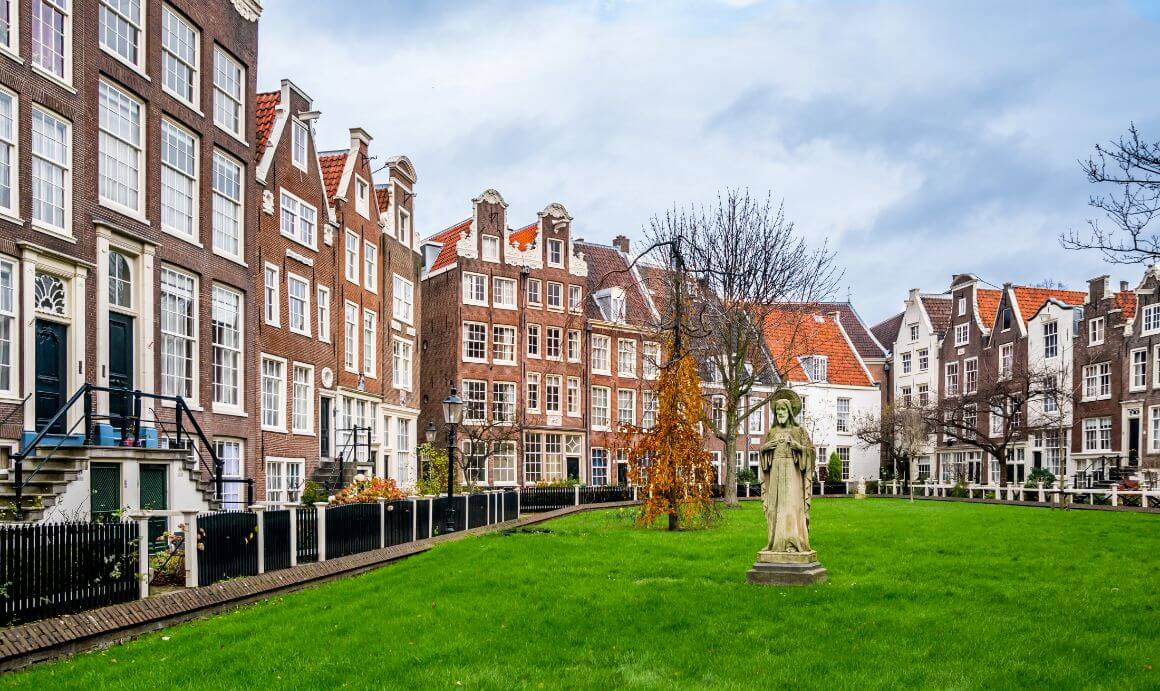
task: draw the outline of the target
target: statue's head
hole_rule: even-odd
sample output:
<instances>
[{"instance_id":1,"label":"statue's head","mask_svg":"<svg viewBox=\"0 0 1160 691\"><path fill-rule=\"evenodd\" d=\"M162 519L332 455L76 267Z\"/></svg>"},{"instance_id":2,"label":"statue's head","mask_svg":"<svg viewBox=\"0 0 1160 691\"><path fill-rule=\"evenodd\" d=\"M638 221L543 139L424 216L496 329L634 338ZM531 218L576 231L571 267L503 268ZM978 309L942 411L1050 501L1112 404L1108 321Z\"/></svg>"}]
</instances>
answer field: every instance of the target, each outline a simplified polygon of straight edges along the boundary
<instances>
[{"instance_id":1,"label":"statue's head","mask_svg":"<svg viewBox=\"0 0 1160 691\"><path fill-rule=\"evenodd\" d=\"M791 406L788 400L782 399L776 401L774 410L776 422L780 426L787 426L792 418Z\"/></svg>"}]
</instances>

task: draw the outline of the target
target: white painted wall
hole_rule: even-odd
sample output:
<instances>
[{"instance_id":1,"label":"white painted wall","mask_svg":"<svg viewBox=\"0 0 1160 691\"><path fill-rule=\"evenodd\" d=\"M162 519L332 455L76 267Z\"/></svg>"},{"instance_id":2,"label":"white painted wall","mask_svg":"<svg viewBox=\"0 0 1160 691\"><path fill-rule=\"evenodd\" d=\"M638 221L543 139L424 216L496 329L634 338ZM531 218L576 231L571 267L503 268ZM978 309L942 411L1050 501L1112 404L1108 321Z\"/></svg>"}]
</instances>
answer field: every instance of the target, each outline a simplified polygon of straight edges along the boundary
<instances>
[{"instance_id":1,"label":"white painted wall","mask_svg":"<svg viewBox=\"0 0 1160 691\"><path fill-rule=\"evenodd\" d=\"M893 376L893 399L897 404L902 402L904 388L909 387L916 405L920 385L925 384L929 390L929 400L933 403L938 401L941 367L939 358L941 334L936 332L923 306L920 293L913 289L906 300L904 315L894 342L888 346L891 350L891 364ZM927 446L923 451L933 472L936 438L932 435ZM929 359L928 365L924 370L919 369L919 352L922 348L927 350ZM909 354L911 361L911 372L903 373L903 353ZM917 477L919 459L915 459L911 472L911 477ZM918 338L912 339L910 333L912 324L918 327ZM951 299L939 297L933 299Z\"/></svg>"},{"instance_id":2,"label":"white painted wall","mask_svg":"<svg viewBox=\"0 0 1160 691\"><path fill-rule=\"evenodd\" d=\"M826 459L838 447L850 447L851 462L849 476L852 481L863 477L869 480L878 478L880 461L878 445L866 447L853 433L857 420L867 415L878 415L881 411L881 397L878 387L860 387L818 383L814 384L796 384L792 387L803 399L802 425L809 433L815 447L826 447ZM849 398L851 403L849 432L837 431L837 402L838 398Z\"/></svg>"}]
</instances>

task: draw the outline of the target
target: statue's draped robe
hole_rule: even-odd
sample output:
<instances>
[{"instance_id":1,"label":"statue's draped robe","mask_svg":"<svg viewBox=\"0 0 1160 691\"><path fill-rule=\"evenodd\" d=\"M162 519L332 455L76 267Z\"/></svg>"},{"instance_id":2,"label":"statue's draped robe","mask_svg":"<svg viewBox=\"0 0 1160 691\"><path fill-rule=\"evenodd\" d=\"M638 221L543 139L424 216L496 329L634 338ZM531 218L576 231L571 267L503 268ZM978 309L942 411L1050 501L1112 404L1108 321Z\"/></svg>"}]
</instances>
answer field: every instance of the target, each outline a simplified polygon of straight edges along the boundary
<instances>
[{"instance_id":1,"label":"statue's draped robe","mask_svg":"<svg viewBox=\"0 0 1160 691\"><path fill-rule=\"evenodd\" d=\"M805 430L796 424L780 426L775 424L765 438L761 452L761 459L763 500L769 536L766 550L776 552L810 552L808 533L809 504L814 466L814 448ZM797 441L803 447L800 451L791 449L789 439Z\"/></svg>"}]
</instances>

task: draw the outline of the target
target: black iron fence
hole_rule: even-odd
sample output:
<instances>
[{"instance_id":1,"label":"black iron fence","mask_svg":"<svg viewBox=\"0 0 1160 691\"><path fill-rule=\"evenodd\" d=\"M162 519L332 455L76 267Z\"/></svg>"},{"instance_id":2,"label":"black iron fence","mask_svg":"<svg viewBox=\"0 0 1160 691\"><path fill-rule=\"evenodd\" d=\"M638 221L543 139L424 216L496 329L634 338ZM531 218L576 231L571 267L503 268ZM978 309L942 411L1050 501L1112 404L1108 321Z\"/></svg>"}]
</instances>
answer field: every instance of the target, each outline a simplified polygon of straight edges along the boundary
<instances>
[{"instance_id":1,"label":"black iron fence","mask_svg":"<svg viewBox=\"0 0 1160 691\"><path fill-rule=\"evenodd\" d=\"M316 507L304 507L296 510L296 541L297 563L303 563L314 562L318 560L317 511Z\"/></svg>"},{"instance_id":2,"label":"black iron fence","mask_svg":"<svg viewBox=\"0 0 1160 691\"><path fill-rule=\"evenodd\" d=\"M291 527L289 509L266 511L263 518L265 530L264 541L264 570L271 571L291 567L290 543Z\"/></svg>"},{"instance_id":3,"label":"black iron fence","mask_svg":"<svg viewBox=\"0 0 1160 691\"><path fill-rule=\"evenodd\" d=\"M201 514L197 519L197 545L198 585L205 586L226 579L258 574L258 519L255 513L236 511Z\"/></svg>"},{"instance_id":4,"label":"black iron fence","mask_svg":"<svg viewBox=\"0 0 1160 691\"><path fill-rule=\"evenodd\" d=\"M326 554L328 558L346 556L379 548L382 525L380 505L363 503L336 506L326 509Z\"/></svg>"},{"instance_id":5,"label":"black iron fence","mask_svg":"<svg viewBox=\"0 0 1160 691\"><path fill-rule=\"evenodd\" d=\"M522 512L530 513L551 511L578 504L576 487L528 487L520 489L520 508Z\"/></svg>"},{"instance_id":6,"label":"black iron fence","mask_svg":"<svg viewBox=\"0 0 1160 691\"><path fill-rule=\"evenodd\" d=\"M139 597L138 570L139 531L136 522L123 523L66 523L0 526L0 625L10 625L130 601Z\"/></svg>"}]
</instances>

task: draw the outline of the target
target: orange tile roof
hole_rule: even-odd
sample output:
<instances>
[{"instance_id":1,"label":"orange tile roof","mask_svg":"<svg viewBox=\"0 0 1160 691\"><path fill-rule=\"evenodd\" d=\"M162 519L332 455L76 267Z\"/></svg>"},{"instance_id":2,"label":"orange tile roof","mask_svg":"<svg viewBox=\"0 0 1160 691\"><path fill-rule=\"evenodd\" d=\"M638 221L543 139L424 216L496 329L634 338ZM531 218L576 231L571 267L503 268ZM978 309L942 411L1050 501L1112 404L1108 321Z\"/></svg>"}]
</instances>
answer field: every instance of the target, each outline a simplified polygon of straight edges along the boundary
<instances>
[{"instance_id":1,"label":"orange tile roof","mask_svg":"<svg viewBox=\"0 0 1160 691\"><path fill-rule=\"evenodd\" d=\"M338 152L319 156L319 162L321 166L323 178L328 197L331 198L335 197L340 179L346 162L347 152Z\"/></svg>"},{"instance_id":2,"label":"orange tile roof","mask_svg":"<svg viewBox=\"0 0 1160 691\"><path fill-rule=\"evenodd\" d=\"M799 306L788 308L775 308L769 312L764 329L766 344L775 362L788 381L798 383L808 383L808 378L802 369L799 358L810 355L819 355L827 357L828 383L855 386L873 386L873 382L840 325L831 315L821 314L814 310Z\"/></svg>"},{"instance_id":3,"label":"orange tile roof","mask_svg":"<svg viewBox=\"0 0 1160 691\"><path fill-rule=\"evenodd\" d=\"M457 261L457 242L461 239L463 234L469 230L473 219L469 218L431 236L428 241L442 244L439 254L428 271L434 271L453 264Z\"/></svg>"},{"instance_id":4,"label":"orange tile roof","mask_svg":"<svg viewBox=\"0 0 1160 691\"><path fill-rule=\"evenodd\" d=\"M1002 295L1002 291L998 290L976 288L976 299L978 304L979 316L982 321L985 328L988 329L992 328L996 321L998 310Z\"/></svg>"},{"instance_id":5,"label":"orange tile roof","mask_svg":"<svg viewBox=\"0 0 1160 691\"><path fill-rule=\"evenodd\" d=\"M520 251L525 251L537 240L539 225L538 221L512 232L510 238L510 242L514 243Z\"/></svg>"},{"instance_id":6,"label":"orange tile roof","mask_svg":"<svg viewBox=\"0 0 1160 691\"><path fill-rule=\"evenodd\" d=\"M1131 320L1134 316L1137 306L1137 295L1132 291L1122 291L1114 294L1116 303L1122 311L1125 320Z\"/></svg>"},{"instance_id":7,"label":"orange tile roof","mask_svg":"<svg viewBox=\"0 0 1160 691\"><path fill-rule=\"evenodd\" d=\"M1023 286L1013 286L1020 313L1025 320L1030 318L1037 312L1051 299L1070 305L1082 305L1087 296L1086 292L1055 289L1036 288Z\"/></svg>"},{"instance_id":8,"label":"orange tile roof","mask_svg":"<svg viewBox=\"0 0 1160 691\"><path fill-rule=\"evenodd\" d=\"M280 101L280 91L258 93L255 100L256 118L256 132L257 136L256 149L256 156L259 160L264 153L276 114L276 109Z\"/></svg>"}]
</instances>

